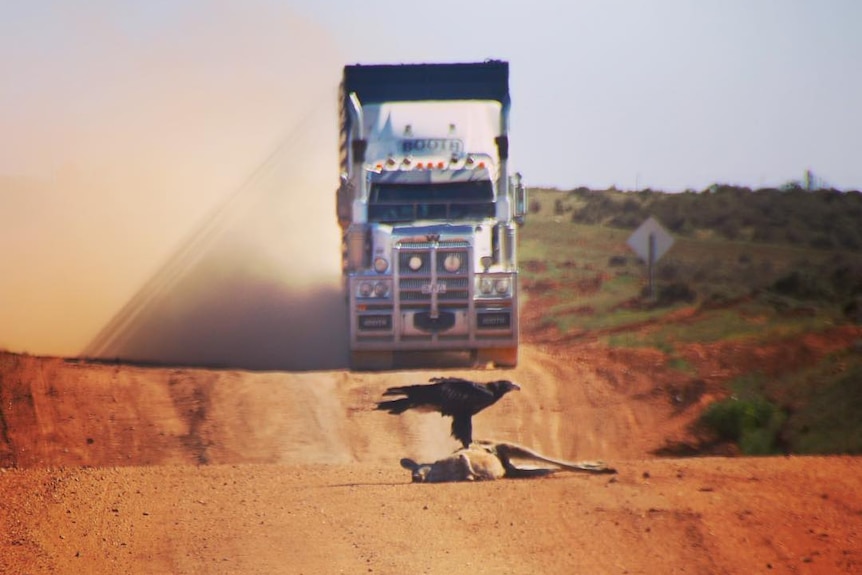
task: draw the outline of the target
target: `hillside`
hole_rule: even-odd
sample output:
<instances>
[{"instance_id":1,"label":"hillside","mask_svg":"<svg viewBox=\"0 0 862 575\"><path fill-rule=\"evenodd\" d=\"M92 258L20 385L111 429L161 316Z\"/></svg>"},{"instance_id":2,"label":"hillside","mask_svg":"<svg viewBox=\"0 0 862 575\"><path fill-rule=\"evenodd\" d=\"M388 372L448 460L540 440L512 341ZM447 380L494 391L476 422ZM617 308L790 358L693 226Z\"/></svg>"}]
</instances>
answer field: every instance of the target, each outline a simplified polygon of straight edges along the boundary
<instances>
[{"instance_id":1,"label":"hillside","mask_svg":"<svg viewBox=\"0 0 862 575\"><path fill-rule=\"evenodd\" d=\"M530 301L525 308L527 337L533 341L578 343L597 340L611 349L646 349L656 352L665 371L692 389L713 389L722 401L708 407L698 432L708 432L704 438L680 447L685 452L697 452L727 442L738 444L748 453L862 453L862 337L862 249L825 249L817 239L827 230L859 232L862 196L857 193L786 191L719 188L705 193L667 194L652 192L534 190L531 196L531 214L522 236L523 287ZM675 244L657 265L655 299L646 296L646 267L625 243L634 228L650 215L657 217L675 237ZM782 228L785 238L794 237L799 241L766 241L777 234L760 231L765 206L793 226ZM801 341L828 341L825 353L800 352ZM721 371L707 372L698 360L711 355L724 367ZM746 229L745 237L727 232Z\"/></svg>"},{"instance_id":2,"label":"hillside","mask_svg":"<svg viewBox=\"0 0 862 575\"><path fill-rule=\"evenodd\" d=\"M598 191L580 188L564 193L554 207L555 212L570 212L572 221L587 224L601 224L623 229L633 229L649 215L659 218L671 232L679 236L692 237L705 233L729 240L759 243L782 243L801 247L861 251L862 247L862 229L857 225L862 217L862 192L830 189L807 190L797 185L789 185L781 189L770 188L758 189L725 185L715 185L701 192L663 193L647 189L639 192L621 192L615 189Z\"/></svg>"}]
</instances>

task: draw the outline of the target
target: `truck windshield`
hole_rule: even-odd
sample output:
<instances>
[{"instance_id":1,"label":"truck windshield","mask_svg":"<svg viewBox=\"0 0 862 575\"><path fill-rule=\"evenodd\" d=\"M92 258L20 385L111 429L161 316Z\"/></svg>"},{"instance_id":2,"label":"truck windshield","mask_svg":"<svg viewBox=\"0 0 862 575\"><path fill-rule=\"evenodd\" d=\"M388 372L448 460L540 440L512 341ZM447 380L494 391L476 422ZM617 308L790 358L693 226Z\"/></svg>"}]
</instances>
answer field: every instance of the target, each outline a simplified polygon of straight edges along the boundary
<instances>
[{"instance_id":1,"label":"truck windshield","mask_svg":"<svg viewBox=\"0 0 862 575\"><path fill-rule=\"evenodd\" d=\"M372 185L369 201L368 214L368 221L382 223L404 222L424 219L457 220L482 219L495 216L495 207L491 182L486 179L467 182L410 184L378 183Z\"/></svg>"}]
</instances>

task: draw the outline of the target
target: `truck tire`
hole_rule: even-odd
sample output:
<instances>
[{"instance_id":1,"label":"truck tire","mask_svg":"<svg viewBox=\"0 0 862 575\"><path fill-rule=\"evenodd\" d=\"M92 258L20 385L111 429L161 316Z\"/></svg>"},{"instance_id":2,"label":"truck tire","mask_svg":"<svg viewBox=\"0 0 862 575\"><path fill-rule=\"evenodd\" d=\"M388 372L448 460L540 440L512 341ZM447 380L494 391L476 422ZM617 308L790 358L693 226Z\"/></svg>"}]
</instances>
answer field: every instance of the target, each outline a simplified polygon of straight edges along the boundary
<instances>
[{"instance_id":1,"label":"truck tire","mask_svg":"<svg viewBox=\"0 0 862 575\"><path fill-rule=\"evenodd\" d=\"M518 360L518 347L502 347L500 348L485 348L476 350L476 360L479 365L486 365L492 362L496 368L513 368L517 366Z\"/></svg>"}]
</instances>

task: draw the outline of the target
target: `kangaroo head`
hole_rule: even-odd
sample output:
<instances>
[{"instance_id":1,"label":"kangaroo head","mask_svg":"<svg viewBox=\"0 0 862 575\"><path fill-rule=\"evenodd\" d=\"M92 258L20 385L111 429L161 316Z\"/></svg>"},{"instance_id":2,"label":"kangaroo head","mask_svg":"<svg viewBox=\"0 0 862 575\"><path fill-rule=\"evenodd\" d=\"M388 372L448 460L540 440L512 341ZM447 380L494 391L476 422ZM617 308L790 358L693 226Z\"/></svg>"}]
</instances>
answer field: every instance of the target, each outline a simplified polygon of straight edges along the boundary
<instances>
[{"instance_id":1,"label":"kangaroo head","mask_svg":"<svg viewBox=\"0 0 862 575\"><path fill-rule=\"evenodd\" d=\"M412 482L426 482L431 469L431 464L420 464L409 458L403 458L399 461L402 467L411 471Z\"/></svg>"}]
</instances>

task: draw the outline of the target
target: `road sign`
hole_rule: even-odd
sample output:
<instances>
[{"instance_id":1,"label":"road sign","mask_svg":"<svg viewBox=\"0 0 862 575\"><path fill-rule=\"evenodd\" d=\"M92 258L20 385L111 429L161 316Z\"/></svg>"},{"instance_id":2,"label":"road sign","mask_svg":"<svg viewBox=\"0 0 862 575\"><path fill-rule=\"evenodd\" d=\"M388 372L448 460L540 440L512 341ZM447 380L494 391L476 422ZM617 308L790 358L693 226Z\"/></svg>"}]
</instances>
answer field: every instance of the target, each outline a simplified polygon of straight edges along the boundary
<instances>
[{"instance_id":1,"label":"road sign","mask_svg":"<svg viewBox=\"0 0 862 575\"><path fill-rule=\"evenodd\" d=\"M674 239L671 235L655 218L651 216L631 235L627 241L628 245L645 261L649 263L657 261L667 252L674 243Z\"/></svg>"},{"instance_id":2,"label":"road sign","mask_svg":"<svg viewBox=\"0 0 862 575\"><path fill-rule=\"evenodd\" d=\"M655 299L655 264L670 248L674 242L673 237L660 224L655 218L649 217L627 240L628 245L648 264L648 286L650 298Z\"/></svg>"}]
</instances>

